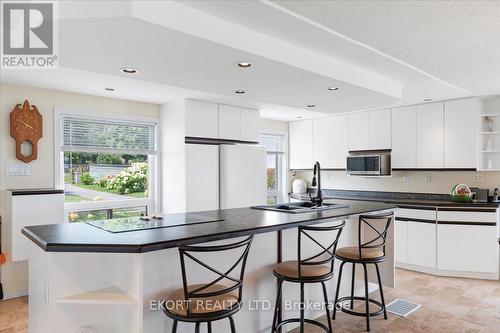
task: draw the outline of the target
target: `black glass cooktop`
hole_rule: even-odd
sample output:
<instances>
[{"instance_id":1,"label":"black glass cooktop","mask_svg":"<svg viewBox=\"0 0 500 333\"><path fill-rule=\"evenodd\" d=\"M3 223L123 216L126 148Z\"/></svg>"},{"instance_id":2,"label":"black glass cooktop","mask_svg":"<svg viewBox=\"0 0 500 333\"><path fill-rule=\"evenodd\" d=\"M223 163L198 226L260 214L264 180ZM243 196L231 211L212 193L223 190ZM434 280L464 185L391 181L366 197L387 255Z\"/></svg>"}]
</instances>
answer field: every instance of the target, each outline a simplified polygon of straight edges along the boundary
<instances>
[{"instance_id":1,"label":"black glass cooktop","mask_svg":"<svg viewBox=\"0 0 500 333\"><path fill-rule=\"evenodd\" d=\"M168 217L161 219L156 219L152 218L148 220L141 219L137 217L94 221L89 221L85 223L106 231L114 233L128 232L135 231L152 229L173 227L178 226L196 224L211 222L222 222L224 220L191 213L185 214L169 214Z\"/></svg>"}]
</instances>

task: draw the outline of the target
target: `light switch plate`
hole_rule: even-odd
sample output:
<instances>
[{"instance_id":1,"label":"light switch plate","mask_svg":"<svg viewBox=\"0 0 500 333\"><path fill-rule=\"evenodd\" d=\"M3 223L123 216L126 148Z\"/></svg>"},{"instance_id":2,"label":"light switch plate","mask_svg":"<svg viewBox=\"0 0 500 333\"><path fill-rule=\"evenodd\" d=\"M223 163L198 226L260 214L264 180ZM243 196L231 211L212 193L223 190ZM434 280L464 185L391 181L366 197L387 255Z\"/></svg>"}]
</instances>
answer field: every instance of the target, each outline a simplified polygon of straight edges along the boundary
<instances>
[{"instance_id":1,"label":"light switch plate","mask_svg":"<svg viewBox=\"0 0 500 333\"><path fill-rule=\"evenodd\" d=\"M6 166L6 175L9 176L29 176L30 174L30 166L27 164L10 164Z\"/></svg>"}]
</instances>

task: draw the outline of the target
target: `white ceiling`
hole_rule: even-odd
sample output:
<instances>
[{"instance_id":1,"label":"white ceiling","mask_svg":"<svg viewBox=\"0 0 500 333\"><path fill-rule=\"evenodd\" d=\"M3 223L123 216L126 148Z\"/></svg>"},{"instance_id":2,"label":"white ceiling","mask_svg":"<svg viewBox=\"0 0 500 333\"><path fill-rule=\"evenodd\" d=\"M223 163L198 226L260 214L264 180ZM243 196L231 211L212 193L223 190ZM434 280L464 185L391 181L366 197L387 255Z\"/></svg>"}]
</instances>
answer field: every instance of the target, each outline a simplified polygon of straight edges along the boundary
<instances>
[{"instance_id":1,"label":"white ceiling","mask_svg":"<svg viewBox=\"0 0 500 333\"><path fill-rule=\"evenodd\" d=\"M403 61L447 82L469 91L476 95L498 94L500 90L500 1L422 1L409 0L405 1L272 1L276 4L306 18Z\"/></svg>"},{"instance_id":2,"label":"white ceiling","mask_svg":"<svg viewBox=\"0 0 500 333\"><path fill-rule=\"evenodd\" d=\"M431 8L429 17L424 18L426 6L415 4L404 7L389 1L368 1L363 5L351 5L352 1L185 1L181 2L166 1L69 1L60 3L60 66L59 70L25 71L1 69L1 82L21 84L156 103L163 103L182 98L194 98L261 109L263 118L289 121L298 117L309 118L327 114L417 103L425 98L442 99L500 93L500 47L487 28L500 34L498 22L492 22L491 18L499 6L488 4L489 14L477 9L471 17L457 16L466 23L454 23L447 16L455 13L440 5L435 5L444 11L437 15L437 9ZM123 66L137 67L140 73L128 77L118 71ZM250 61L255 65L244 71L234 65L239 61ZM325 89L329 86L340 86L340 91L330 92ZM234 89L244 89L248 93L235 96ZM314 111L306 110L305 104L316 104ZM391 19L391 15L403 15L406 19ZM105 92L104 87L115 87L115 92ZM473 31L481 42L472 41ZM463 40L453 30L454 26L462 34ZM468 50L467 45L476 47L474 51ZM454 42L444 41L448 35ZM413 10L420 21L411 15ZM425 33L429 44L424 42Z\"/></svg>"}]
</instances>

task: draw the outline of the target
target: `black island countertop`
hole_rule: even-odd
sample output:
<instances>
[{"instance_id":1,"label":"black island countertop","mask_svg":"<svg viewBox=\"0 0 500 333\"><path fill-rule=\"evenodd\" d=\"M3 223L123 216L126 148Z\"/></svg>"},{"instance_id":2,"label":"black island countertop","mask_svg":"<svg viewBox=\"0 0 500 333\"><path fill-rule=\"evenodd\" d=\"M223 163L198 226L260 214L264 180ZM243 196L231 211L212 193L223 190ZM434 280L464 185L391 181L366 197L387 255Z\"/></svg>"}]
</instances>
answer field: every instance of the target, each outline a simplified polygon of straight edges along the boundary
<instances>
[{"instance_id":1,"label":"black island countertop","mask_svg":"<svg viewBox=\"0 0 500 333\"><path fill-rule=\"evenodd\" d=\"M22 229L22 233L43 250L49 252L91 252L114 253L141 253L176 247L186 244L192 244L276 231L324 222L331 219L342 219L354 215L369 213L378 211L398 209L396 205L377 202L370 202L343 200L326 200L332 202L345 204L349 207L296 214L247 208L243 208L198 212L194 213L212 221L199 223L190 223L179 225L178 221L184 214L163 215L163 223L168 225L162 228L115 233L109 232L83 222L55 224L36 226L29 226ZM177 221L168 227L169 219Z\"/></svg>"}]
</instances>

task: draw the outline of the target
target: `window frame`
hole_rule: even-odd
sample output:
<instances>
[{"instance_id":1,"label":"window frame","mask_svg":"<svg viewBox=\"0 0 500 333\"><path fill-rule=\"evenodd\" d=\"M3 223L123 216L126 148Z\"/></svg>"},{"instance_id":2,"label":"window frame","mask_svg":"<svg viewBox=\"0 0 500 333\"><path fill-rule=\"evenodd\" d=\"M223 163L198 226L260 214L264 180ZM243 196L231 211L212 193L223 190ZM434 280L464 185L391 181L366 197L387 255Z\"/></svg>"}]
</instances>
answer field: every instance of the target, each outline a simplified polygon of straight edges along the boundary
<instances>
[{"instance_id":1,"label":"window frame","mask_svg":"<svg viewBox=\"0 0 500 333\"><path fill-rule=\"evenodd\" d=\"M287 183L288 175L288 133L284 132L276 131L262 131L260 134L260 138L263 136L268 136L279 137L281 149L281 153L266 152L266 157L269 155L273 155L278 157L277 160L277 190L267 190L266 198L273 197L277 197L277 203L287 202L288 186L288 181Z\"/></svg>"},{"instance_id":2,"label":"window frame","mask_svg":"<svg viewBox=\"0 0 500 333\"><path fill-rule=\"evenodd\" d=\"M64 190L64 153L61 149L61 119L63 115L69 115L92 118L92 119L113 120L150 123L154 125L154 137L156 150L156 154L148 154L148 198L143 198L120 200L96 201L64 203L65 221L68 222L68 213L97 210L103 210L140 207L146 207L148 214L156 212L159 207L159 201L158 170L159 152L160 154L158 130L160 119L155 117L147 117L132 115L125 115L118 113L104 113L78 109L54 107L54 188Z\"/></svg>"}]
</instances>

